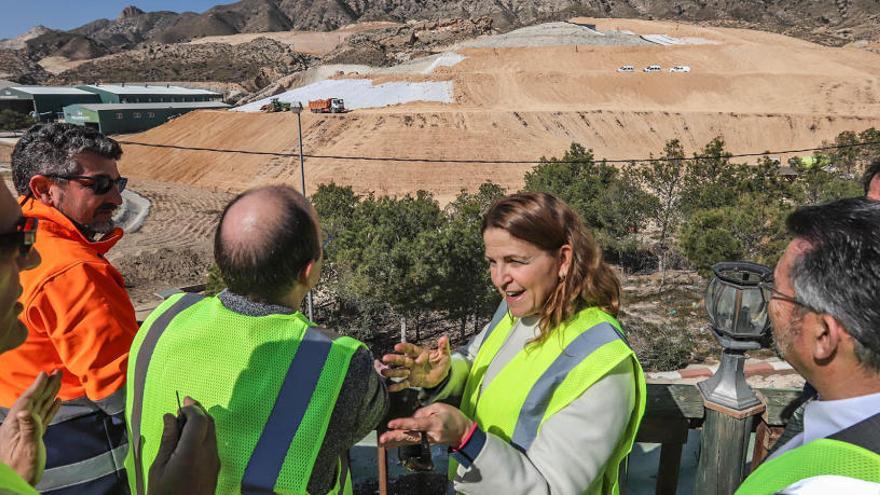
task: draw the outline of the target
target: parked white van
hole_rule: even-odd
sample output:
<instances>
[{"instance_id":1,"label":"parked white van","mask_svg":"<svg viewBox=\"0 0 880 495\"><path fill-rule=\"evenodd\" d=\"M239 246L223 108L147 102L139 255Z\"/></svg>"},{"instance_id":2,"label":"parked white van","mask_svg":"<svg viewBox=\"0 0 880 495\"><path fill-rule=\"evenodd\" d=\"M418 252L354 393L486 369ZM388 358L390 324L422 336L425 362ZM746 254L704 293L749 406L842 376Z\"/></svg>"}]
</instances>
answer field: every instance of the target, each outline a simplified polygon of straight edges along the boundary
<instances>
[{"instance_id":1,"label":"parked white van","mask_svg":"<svg viewBox=\"0 0 880 495\"><path fill-rule=\"evenodd\" d=\"M645 72L658 72L662 71L662 69L660 65L649 65L642 70Z\"/></svg>"}]
</instances>

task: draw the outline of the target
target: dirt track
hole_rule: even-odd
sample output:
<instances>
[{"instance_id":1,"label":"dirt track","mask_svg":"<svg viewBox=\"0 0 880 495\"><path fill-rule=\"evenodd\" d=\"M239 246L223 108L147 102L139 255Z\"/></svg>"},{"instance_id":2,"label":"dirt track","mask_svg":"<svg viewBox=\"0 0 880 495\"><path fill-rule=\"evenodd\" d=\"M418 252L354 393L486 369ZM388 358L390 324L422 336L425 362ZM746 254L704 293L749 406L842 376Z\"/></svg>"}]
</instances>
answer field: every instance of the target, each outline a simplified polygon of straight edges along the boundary
<instances>
[{"instance_id":1,"label":"dirt track","mask_svg":"<svg viewBox=\"0 0 880 495\"><path fill-rule=\"evenodd\" d=\"M396 80L453 80L456 103L448 105L421 103L359 111L339 116L302 115L305 153L457 159L497 159L534 160L541 156L559 155L574 141L593 148L598 158L623 159L658 154L668 139L679 138L693 152L717 135L723 135L732 153L811 147L836 136L840 131L880 127L880 56L856 48L828 48L779 35L736 29L706 28L658 22L596 19L599 30L626 29L640 34L663 33L678 37L699 37L718 44L690 46L569 46L526 48L465 48L457 51L468 58L453 67L441 67L430 75L385 75L375 78L375 83ZM305 166L309 189L328 181L352 185L356 191L396 195L426 188L446 203L463 188L472 189L488 178L509 188L518 188L529 165L465 165L308 159ZM298 161L294 158L172 150L127 146L122 163L123 172L133 177L233 191L278 180L298 182ZM296 152L296 116L291 114L246 114L208 111L189 114L163 126L127 139L134 141L199 147L278 152ZM639 67L657 63L665 66L691 65L692 73L616 73L616 67L627 64Z\"/></svg>"}]
</instances>

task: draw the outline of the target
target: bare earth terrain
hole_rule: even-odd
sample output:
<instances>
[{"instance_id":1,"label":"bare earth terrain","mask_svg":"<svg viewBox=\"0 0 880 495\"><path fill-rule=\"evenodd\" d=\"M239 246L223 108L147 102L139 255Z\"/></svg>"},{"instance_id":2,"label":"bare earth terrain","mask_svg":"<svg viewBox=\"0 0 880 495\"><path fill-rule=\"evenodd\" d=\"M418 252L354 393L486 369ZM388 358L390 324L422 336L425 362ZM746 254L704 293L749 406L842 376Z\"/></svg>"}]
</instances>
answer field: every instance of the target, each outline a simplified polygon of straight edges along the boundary
<instances>
[{"instance_id":1,"label":"bare earth terrain","mask_svg":"<svg viewBox=\"0 0 880 495\"><path fill-rule=\"evenodd\" d=\"M691 152L721 134L733 153L812 147L845 131L880 126L880 56L859 48L830 48L776 34L738 29L708 28L664 22L596 19L599 31L618 29L641 34L663 33L680 38L700 38L713 44L670 46L651 44L628 46L571 45L506 48L460 48L455 51L466 58L455 66L437 68L431 73L388 73L372 77L375 84L392 81L453 81L454 104L417 103L356 111L345 115L301 115L306 154L488 160L495 159L530 160L562 153L574 141L594 149L597 156L612 159L640 158L659 152L667 139L679 138ZM353 186L357 192L399 195L425 188L445 204L462 189L472 189L489 179L515 190L531 165L479 164L431 164L402 161L378 162L312 158L305 160L308 189L330 181ZM297 158L152 148L128 145L121 165L124 173L136 178L236 191L255 185L279 181L298 182L299 171ZM296 151L296 115L289 113L268 114L206 111L191 113L143 134L126 137L130 141L177 146L290 153ZM691 66L691 73L644 73L637 69L650 64ZM636 73L616 73L620 65L635 65Z\"/></svg>"}]
</instances>

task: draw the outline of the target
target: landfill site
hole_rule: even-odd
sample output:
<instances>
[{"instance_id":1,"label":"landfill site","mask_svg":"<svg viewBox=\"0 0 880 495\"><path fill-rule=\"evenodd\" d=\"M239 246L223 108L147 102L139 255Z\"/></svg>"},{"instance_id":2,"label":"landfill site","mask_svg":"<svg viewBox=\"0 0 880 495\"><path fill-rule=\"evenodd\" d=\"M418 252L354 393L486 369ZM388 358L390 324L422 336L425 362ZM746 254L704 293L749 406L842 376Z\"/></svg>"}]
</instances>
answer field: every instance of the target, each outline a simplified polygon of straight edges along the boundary
<instances>
[{"instance_id":1,"label":"landfill site","mask_svg":"<svg viewBox=\"0 0 880 495\"><path fill-rule=\"evenodd\" d=\"M496 163L492 160L528 162L562 154L574 141L592 149L598 159L639 159L660 153L668 139L679 138L690 154L717 136L722 136L730 153L743 153L811 148L844 132L880 126L880 55L857 47L828 47L768 32L642 20L577 18L469 40L441 48L433 55L382 68L359 65L323 65L296 76L288 87L227 110L196 110L142 133L114 136L125 144L119 171L130 179L129 187L150 201L150 214L140 230L127 235L110 256L124 272L137 307L155 304L154 292L164 286L198 283L210 259L210 236L219 211L234 194L256 185L285 182L300 186L296 112L263 112L268 104L304 104L301 120L307 193L323 183L350 185L358 194L401 195L427 189L442 204L490 179L511 191L519 188L532 163ZM345 113L309 113L308 102L320 98L342 98ZM340 38L309 34L307 46L316 53L329 50ZM479 163L444 163L418 160L465 160Z\"/></svg>"},{"instance_id":2,"label":"landfill site","mask_svg":"<svg viewBox=\"0 0 880 495\"><path fill-rule=\"evenodd\" d=\"M846 130L859 130L878 125L880 56L855 48L829 48L775 34L746 30L698 27L663 22L584 19L598 30L569 23L544 24L463 43L436 55L391 68L333 66L321 68L332 78L314 81L273 97L281 101L306 103L315 97L341 97L352 112L339 115L301 114L305 154L403 158L399 161L365 162L340 159L306 159L306 181L314 186L331 181L353 187L357 192L398 195L425 188L443 202L490 179L514 190L531 165L409 163L405 158L498 160L530 160L560 154L574 141L593 149L597 157L612 159L640 158L660 151L667 140L678 137L691 152L721 134L732 153L811 147ZM273 181L299 178L298 158L128 146L121 167L130 177L231 191ZM127 137L126 141L187 147L290 153L297 152L295 113L258 114L267 97L228 111L197 111L146 133ZM643 39L652 33L664 33L681 44L660 44ZM669 73L668 68L682 64L693 69L688 73ZM660 73L645 73L641 69L654 63L664 68ZM638 68L633 74L616 72L624 64Z\"/></svg>"}]
</instances>

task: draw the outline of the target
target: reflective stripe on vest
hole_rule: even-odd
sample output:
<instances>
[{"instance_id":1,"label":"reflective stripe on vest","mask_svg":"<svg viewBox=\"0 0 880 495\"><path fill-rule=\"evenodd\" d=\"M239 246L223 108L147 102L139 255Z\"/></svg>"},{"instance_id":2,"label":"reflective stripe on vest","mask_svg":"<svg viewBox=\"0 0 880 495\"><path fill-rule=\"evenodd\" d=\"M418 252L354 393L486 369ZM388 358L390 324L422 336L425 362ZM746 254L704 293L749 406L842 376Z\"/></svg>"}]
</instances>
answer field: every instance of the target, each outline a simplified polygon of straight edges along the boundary
<instances>
[{"instance_id":1,"label":"reflective stripe on vest","mask_svg":"<svg viewBox=\"0 0 880 495\"><path fill-rule=\"evenodd\" d=\"M137 495L144 495L144 480L143 465L141 457L141 418L143 407L143 393L149 365L153 352L162 334L176 316L202 299L203 296L192 293L186 293L166 311L160 315L150 327L149 332L138 350L133 387L133 404L130 423L131 433L130 441L135 462L135 478Z\"/></svg>"},{"instance_id":2,"label":"reflective stripe on vest","mask_svg":"<svg viewBox=\"0 0 880 495\"><path fill-rule=\"evenodd\" d=\"M296 354L291 362L268 420L246 467L241 484L242 494L251 494L274 493L274 488L286 456L278 454L288 451L304 417L332 346L332 340L316 328L308 328Z\"/></svg>"},{"instance_id":3,"label":"reflective stripe on vest","mask_svg":"<svg viewBox=\"0 0 880 495\"><path fill-rule=\"evenodd\" d=\"M47 425L43 438L48 446L45 470L37 489L43 493L89 483L114 473L124 483L123 463L128 447L124 423L125 390L123 386L108 397L99 401L92 401L85 397L63 402L51 422ZM0 423L6 418L9 409L1 408L0 413Z\"/></svg>"},{"instance_id":4,"label":"reflective stripe on vest","mask_svg":"<svg viewBox=\"0 0 880 495\"><path fill-rule=\"evenodd\" d=\"M110 451L83 461L54 468L46 469L36 488L42 493L71 487L115 473L122 469L128 449L128 444L124 444Z\"/></svg>"},{"instance_id":5,"label":"reflective stripe on vest","mask_svg":"<svg viewBox=\"0 0 880 495\"><path fill-rule=\"evenodd\" d=\"M602 323L579 335L568 345L532 387L525 402L522 407L512 438L512 443L524 451L528 450L537 435L538 429L553 395L558 387L572 369L590 356L596 350L607 343L620 339L619 334L613 326L607 323Z\"/></svg>"}]
</instances>

